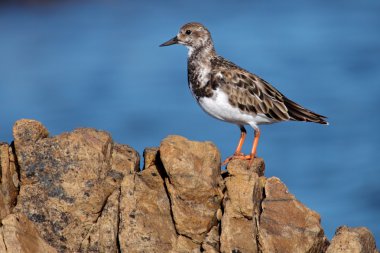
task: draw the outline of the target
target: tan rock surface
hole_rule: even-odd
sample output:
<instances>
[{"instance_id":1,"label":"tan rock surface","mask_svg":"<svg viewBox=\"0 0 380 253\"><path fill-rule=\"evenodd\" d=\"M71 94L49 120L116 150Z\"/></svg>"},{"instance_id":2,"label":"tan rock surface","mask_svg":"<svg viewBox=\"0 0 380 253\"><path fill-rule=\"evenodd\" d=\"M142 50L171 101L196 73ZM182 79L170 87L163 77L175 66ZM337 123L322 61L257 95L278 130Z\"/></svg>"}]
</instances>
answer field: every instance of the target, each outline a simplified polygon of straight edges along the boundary
<instances>
[{"instance_id":1,"label":"tan rock surface","mask_svg":"<svg viewBox=\"0 0 380 253\"><path fill-rule=\"evenodd\" d=\"M179 235L177 239L176 243L174 247L171 251L168 252L172 253L201 253L201 246L197 243L195 242L191 239L181 235Z\"/></svg>"},{"instance_id":2,"label":"tan rock surface","mask_svg":"<svg viewBox=\"0 0 380 253\"><path fill-rule=\"evenodd\" d=\"M15 148L21 173L21 187L15 212L22 213L32 221L41 235L46 241L60 252L78 251L84 239L101 216L107 200L119 186L125 174L130 173L130 169L136 168L139 161L137 153L128 147L114 149L113 141L108 133L91 129L78 129L70 133L66 133L47 139L47 131L39 122L28 120L17 121L14 127ZM121 158L124 164L122 169L120 161L111 164Z\"/></svg>"},{"instance_id":3,"label":"tan rock surface","mask_svg":"<svg viewBox=\"0 0 380 253\"><path fill-rule=\"evenodd\" d=\"M183 137L177 136L169 136L162 141L159 149L160 157L168 177L165 182L169 193L171 203L171 207L177 233L185 236L200 244L205 238L208 232L218 223L216 215L221 205L222 195L222 179L220 173L220 155L215 145L209 142L200 142L190 141Z\"/></svg>"},{"instance_id":4,"label":"tan rock surface","mask_svg":"<svg viewBox=\"0 0 380 253\"><path fill-rule=\"evenodd\" d=\"M249 176L253 174L251 173L256 173L259 177L264 175L265 169L265 164L263 159L261 158L255 158L251 165L247 160L234 159L229 162L227 166L228 174L231 175L238 175L240 176L245 175Z\"/></svg>"},{"instance_id":5,"label":"tan rock surface","mask_svg":"<svg viewBox=\"0 0 380 253\"><path fill-rule=\"evenodd\" d=\"M92 225L86 238L82 242L80 248L80 252L87 253L103 252L114 253L118 253L118 238L119 216L119 203L120 191L121 190L117 189L109 196L105 205L97 221Z\"/></svg>"},{"instance_id":6,"label":"tan rock surface","mask_svg":"<svg viewBox=\"0 0 380 253\"><path fill-rule=\"evenodd\" d=\"M352 228L344 226L338 228L332 240L330 245L325 253L377 253L375 240L371 232L367 228L363 227Z\"/></svg>"},{"instance_id":7,"label":"tan rock surface","mask_svg":"<svg viewBox=\"0 0 380 253\"><path fill-rule=\"evenodd\" d=\"M19 182L18 175L16 168L14 152L12 147L5 143L0 143L0 220L4 218L9 214L10 214L15 205L16 205L16 201L18 193Z\"/></svg>"},{"instance_id":8,"label":"tan rock surface","mask_svg":"<svg viewBox=\"0 0 380 253\"><path fill-rule=\"evenodd\" d=\"M108 133L91 129L79 129L50 138L47 129L40 123L33 120L19 120L14 127L14 145L0 143L0 252L82 252L169 252L173 253L202 252L212 253L289 252L326 252L328 244L321 227L319 215L299 202L279 179L263 177L265 166L262 159L256 159L249 167L247 161L233 160L228 164L228 171L220 172L220 154L212 143L191 141L179 136L170 136L163 140L159 148L148 148L144 153L144 169L139 171L139 154L130 147L114 143ZM356 252L376 252L374 238L366 228L351 228L343 227L338 229L326 253Z\"/></svg>"},{"instance_id":9,"label":"tan rock surface","mask_svg":"<svg viewBox=\"0 0 380 253\"><path fill-rule=\"evenodd\" d=\"M250 252L254 253L259 252L259 246L257 242L259 217L260 213L260 207L263 196L263 187L258 174L265 167L262 159L255 159L252 167L248 167L248 161L237 160L233 160L228 164L227 169L230 175L225 178L226 190L224 197L224 212L221 225L222 229L221 238L221 252L229 253L234 251L239 252Z\"/></svg>"},{"instance_id":10,"label":"tan rock surface","mask_svg":"<svg viewBox=\"0 0 380 253\"><path fill-rule=\"evenodd\" d=\"M216 226L213 226L212 228L206 236L205 240L202 243L201 247L203 251L201 252L210 253L215 253L220 252L220 237L219 233L220 229L220 225Z\"/></svg>"},{"instance_id":11,"label":"tan rock surface","mask_svg":"<svg viewBox=\"0 0 380 253\"><path fill-rule=\"evenodd\" d=\"M0 228L0 252L5 253L35 253L39 252L50 253L56 253L57 251L52 247L45 242L40 236L38 231L35 227L34 224L23 215L21 214L10 214L5 218L1 221L2 225Z\"/></svg>"},{"instance_id":12,"label":"tan rock surface","mask_svg":"<svg viewBox=\"0 0 380 253\"><path fill-rule=\"evenodd\" d=\"M306 207L296 199L293 195L289 193L287 187L277 178L273 177L268 179L265 184L265 197L262 203L262 212L260 217L259 240L261 249L263 253L285 252L294 253L300 252L317 253L324 252L326 245L326 239L322 228L320 224L320 216L315 212Z\"/></svg>"},{"instance_id":13,"label":"tan rock surface","mask_svg":"<svg viewBox=\"0 0 380 253\"><path fill-rule=\"evenodd\" d=\"M157 157L157 149L146 149L144 153L145 161L144 170L136 174L127 175L122 182L120 203L121 207L120 215L121 216L119 237L121 252L168 252L173 249L177 239L177 236L171 215L169 199L165 189L164 180L162 177L164 172L161 163Z\"/></svg>"}]
</instances>

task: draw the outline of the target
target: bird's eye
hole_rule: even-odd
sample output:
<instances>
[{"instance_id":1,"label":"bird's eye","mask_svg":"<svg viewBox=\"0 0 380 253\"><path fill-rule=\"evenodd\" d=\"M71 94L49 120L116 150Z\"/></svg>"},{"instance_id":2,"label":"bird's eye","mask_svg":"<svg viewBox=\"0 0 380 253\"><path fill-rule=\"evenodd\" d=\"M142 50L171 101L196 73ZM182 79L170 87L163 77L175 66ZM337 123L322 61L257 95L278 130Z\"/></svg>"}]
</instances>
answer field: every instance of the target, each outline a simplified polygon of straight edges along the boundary
<instances>
[{"instance_id":1,"label":"bird's eye","mask_svg":"<svg viewBox=\"0 0 380 253\"><path fill-rule=\"evenodd\" d=\"M192 34L191 33L191 30L186 30L185 34L186 33L188 35Z\"/></svg>"}]
</instances>

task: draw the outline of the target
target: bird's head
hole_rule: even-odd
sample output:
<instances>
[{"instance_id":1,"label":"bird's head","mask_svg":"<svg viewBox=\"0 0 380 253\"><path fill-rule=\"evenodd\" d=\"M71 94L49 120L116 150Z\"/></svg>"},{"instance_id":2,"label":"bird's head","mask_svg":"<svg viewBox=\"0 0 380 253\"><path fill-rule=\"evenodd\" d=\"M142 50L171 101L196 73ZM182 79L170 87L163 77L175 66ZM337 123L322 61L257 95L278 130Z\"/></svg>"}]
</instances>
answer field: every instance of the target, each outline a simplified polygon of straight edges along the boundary
<instances>
[{"instance_id":1,"label":"bird's head","mask_svg":"<svg viewBox=\"0 0 380 253\"><path fill-rule=\"evenodd\" d=\"M165 46L176 44L181 44L186 46L192 51L204 47L213 47L212 42L211 35L207 28L199 23L194 22L185 24L181 27L179 33L175 37L164 43L160 45L160 47Z\"/></svg>"}]
</instances>

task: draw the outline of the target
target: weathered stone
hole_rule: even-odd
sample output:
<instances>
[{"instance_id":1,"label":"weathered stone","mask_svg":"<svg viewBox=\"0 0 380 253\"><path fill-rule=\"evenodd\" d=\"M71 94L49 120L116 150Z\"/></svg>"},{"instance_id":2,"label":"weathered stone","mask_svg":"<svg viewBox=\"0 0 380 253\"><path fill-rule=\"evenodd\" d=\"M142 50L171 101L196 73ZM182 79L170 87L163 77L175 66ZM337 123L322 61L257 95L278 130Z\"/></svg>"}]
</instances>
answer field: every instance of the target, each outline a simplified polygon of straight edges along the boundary
<instances>
[{"instance_id":1,"label":"weathered stone","mask_svg":"<svg viewBox=\"0 0 380 253\"><path fill-rule=\"evenodd\" d=\"M19 182L18 175L15 163L15 159L13 149L12 147L5 143L0 143L0 220L4 218L9 214L10 214L16 203L18 192Z\"/></svg>"},{"instance_id":2,"label":"weathered stone","mask_svg":"<svg viewBox=\"0 0 380 253\"><path fill-rule=\"evenodd\" d=\"M219 234L220 226L218 225L219 226L215 226L210 230L202 244L202 252L209 253L216 253L220 252L220 238Z\"/></svg>"},{"instance_id":3,"label":"weathered stone","mask_svg":"<svg viewBox=\"0 0 380 253\"><path fill-rule=\"evenodd\" d=\"M123 178L124 174L129 174L141 171L139 170L140 157L138 153L134 149L127 145L123 145L115 143L114 142L113 147L111 166L112 169L109 173L108 171L109 177L106 178L111 180L118 185L120 185L120 183Z\"/></svg>"},{"instance_id":4,"label":"weathered stone","mask_svg":"<svg viewBox=\"0 0 380 253\"><path fill-rule=\"evenodd\" d=\"M25 144L27 145L23 148L26 149L32 144L36 142L41 139L48 137L49 133L47 129L39 122L35 120L23 119L21 119L16 122L13 128L13 133L15 144L15 145L20 146L21 144Z\"/></svg>"},{"instance_id":5,"label":"weathered stone","mask_svg":"<svg viewBox=\"0 0 380 253\"><path fill-rule=\"evenodd\" d=\"M164 172L160 161L157 156L157 149L146 149L144 153L145 161L145 169L139 173L127 175L122 182L120 205L121 203L119 237L121 252L168 252L173 249L176 242L177 237L170 209L170 204L162 176Z\"/></svg>"},{"instance_id":6,"label":"weathered stone","mask_svg":"<svg viewBox=\"0 0 380 253\"><path fill-rule=\"evenodd\" d=\"M354 253L377 253L375 240L371 232L367 228L363 227L351 228L346 226L342 226L337 229L335 235L332 240L330 245L325 253L347 253L345 252Z\"/></svg>"},{"instance_id":7,"label":"weathered stone","mask_svg":"<svg viewBox=\"0 0 380 253\"><path fill-rule=\"evenodd\" d=\"M10 214L5 218L1 221L2 225L0 228L0 252L5 253L12 253L16 252L21 253L33 253L37 252L52 253L56 253L57 251L43 240L40 236L38 231L35 227L34 224L23 215L21 214Z\"/></svg>"},{"instance_id":8,"label":"weathered stone","mask_svg":"<svg viewBox=\"0 0 380 253\"><path fill-rule=\"evenodd\" d=\"M254 173L258 174L258 176L263 176L265 171L265 164L263 159L261 158L255 158L252 163L250 165L249 161L240 159L234 159L229 162L227 166L227 170L229 175L250 175Z\"/></svg>"},{"instance_id":9,"label":"weathered stone","mask_svg":"<svg viewBox=\"0 0 380 253\"><path fill-rule=\"evenodd\" d=\"M246 161L234 159L227 166L228 171L220 172L220 156L215 146L208 142L194 142L178 136L170 136L162 141L160 148L149 148L144 151L145 162L143 171L139 171L139 154L130 147L114 143L108 133L91 129L80 129L49 138L47 129L40 123L32 120L19 120L14 127L14 145L0 144L0 252L49 252L78 252L82 253L109 252L169 252L173 253L204 252L212 253L279 252L337 253L350 252L377 252L374 238L367 228L339 228L329 247L320 224L320 216L299 202L279 179L263 177L265 167L263 159L255 159L251 165Z\"/></svg>"},{"instance_id":10,"label":"weathered stone","mask_svg":"<svg viewBox=\"0 0 380 253\"><path fill-rule=\"evenodd\" d=\"M99 252L118 253L118 236L119 214L119 203L120 191L121 190L117 189L109 196L101 214L96 222L92 226L88 234L82 243L80 248L80 252L87 253L93 252L94 253Z\"/></svg>"},{"instance_id":11,"label":"weathered stone","mask_svg":"<svg viewBox=\"0 0 380 253\"><path fill-rule=\"evenodd\" d=\"M248 161L237 160L233 160L228 164L227 169L229 173L229 176L225 178L226 190L223 203L224 207L224 212L222 220L221 247L221 252L229 253L234 251L237 252L250 252L254 253L258 251L257 236L258 238L258 226L260 211L260 207L263 196L263 187L260 179L257 173L262 170L259 168L264 168L264 164L262 160L255 159L254 166L248 167Z\"/></svg>"},{"instance_id":12,"label":"weathered stone","mask_svg":"<svg viewBox=\"0 0 380 253\"><path fill-rule=\"evenodd\" d=\"M181 236L178 236L175 246L173 250L169 251L171 253L200 253L201 251L200 245L192 240L184 236L180 235Z\"/></svg>"},{"instance_id":13,"label":"weathered stone","mask_svg":"<svg viewBox=\"0 0 380 253\"><path fill-rule=\"evenodd\" d=\"M262 203L262 212L260 217L259 240L260 248L263 253L284 252L288 252L295 253L299 252L320 253L325 249L326 241L323 230L320 224L320 216L315 212L309 209L297 200L293 195L289 193L287 187L277 178L273 177L268 179L265 184L265 197Z\"/></svg>"},{"instance_id":14,"label":"weathered stone","mask_svg":"<svg viewBox=\"0 0 380 253\"><path fill-rule=\"evenodd\" d=\"M222 179L220 173L220 155L216 147L211 142L200 142L190 141L183 137L177 136L169 136L162 141L159 150L161 159L168 177L165 181L169 193L176 230L179 234L187 237L200 244L204 239L209 231L218 223L217 216L217 212L220 207L222 198Z\"/></svg>"},{"instance_id":15,"label":"weathered stone","mask_svg":"<svg viewBox=\"0 0 380 253\"><path fill-rule=\"evenodd\" d=\"M47 139L47 131L39 122L28 120L17 121L14 127L15 148L21 175L21 186L17 204L14 211L25 214L35 225L40 234L46 241L60 252L71 252L78 251L83 241L101 215L107 200L114 191L118 188L125 174L138 167L139 160L137 153L128 147L114 149L113 141L108 133L91 129L78 129L70 133L66 133ZM124 166L120 165L123 159Z\"/></svg>"}]
</instances>

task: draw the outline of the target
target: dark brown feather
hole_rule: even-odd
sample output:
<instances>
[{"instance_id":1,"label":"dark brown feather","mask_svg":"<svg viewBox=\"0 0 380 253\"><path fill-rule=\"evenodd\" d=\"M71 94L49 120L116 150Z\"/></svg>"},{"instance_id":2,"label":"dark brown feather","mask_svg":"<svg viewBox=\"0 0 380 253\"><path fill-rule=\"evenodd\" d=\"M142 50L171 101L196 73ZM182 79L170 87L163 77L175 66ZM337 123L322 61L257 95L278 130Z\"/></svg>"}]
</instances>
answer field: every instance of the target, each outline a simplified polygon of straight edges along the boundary
<instances>
[{"instance_id":1,"label":"dark brown feather","mask_svg":"<svg viewBox=\"0 0 380 253\"><path fill-rule=\"evenodd\" d=\"M212 59L213 71L211 74L211 83L217 83L219 87L227 93L233 92L229 99L231 105L240 109L240 111L254 115L263 114L275 121L284 121L289 120L313 122L323 124L328 124L325 117L309 110L303 107L287 98L280 92L266 81L255 75L243 69L219 56Z\"/></svg>"},{"instance_id":2,"label":"dark brown feather","mask_svg":"<svg viewBox=\"0 0 380 253\"><path fill-rule=\"evenodd\" d=\"M304 108L298 104L285 97L284 98L284 102L286 106L288 109L288 114L290 115L291 119L291 120L300 121L312 122L322 124L328 124L328 123L325 116L321 115Z\"/></svg>"}]
</instances>

